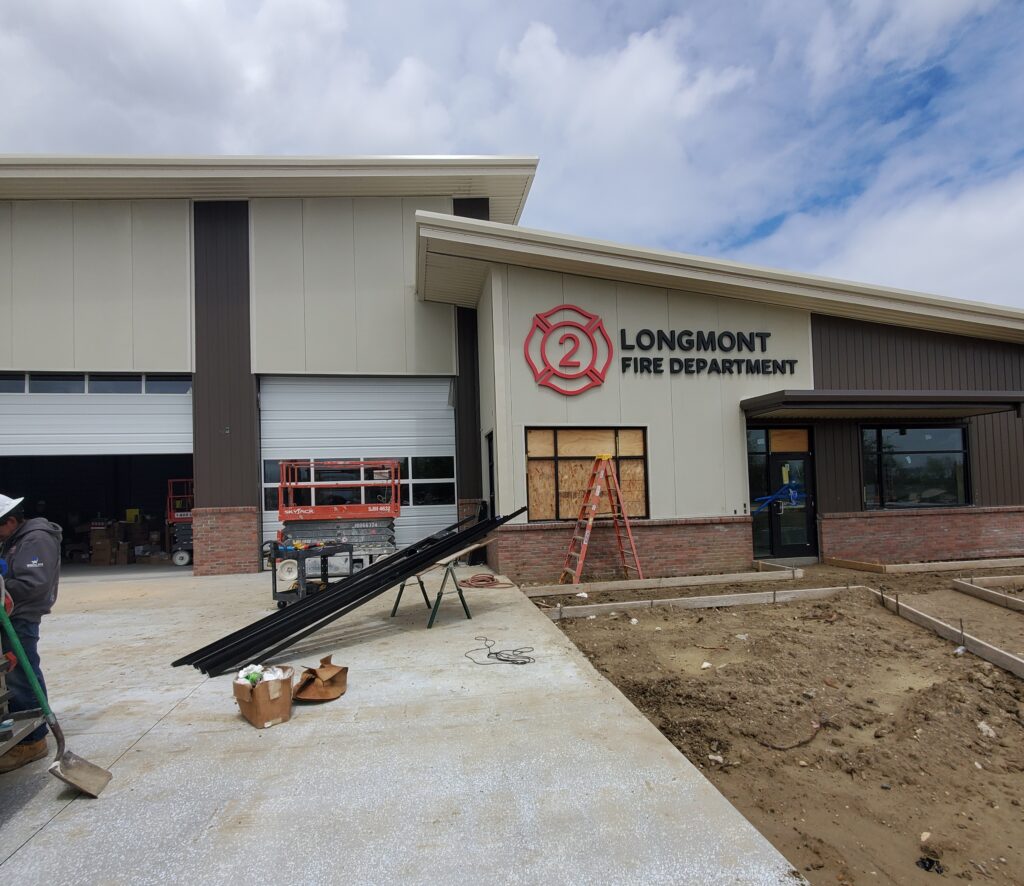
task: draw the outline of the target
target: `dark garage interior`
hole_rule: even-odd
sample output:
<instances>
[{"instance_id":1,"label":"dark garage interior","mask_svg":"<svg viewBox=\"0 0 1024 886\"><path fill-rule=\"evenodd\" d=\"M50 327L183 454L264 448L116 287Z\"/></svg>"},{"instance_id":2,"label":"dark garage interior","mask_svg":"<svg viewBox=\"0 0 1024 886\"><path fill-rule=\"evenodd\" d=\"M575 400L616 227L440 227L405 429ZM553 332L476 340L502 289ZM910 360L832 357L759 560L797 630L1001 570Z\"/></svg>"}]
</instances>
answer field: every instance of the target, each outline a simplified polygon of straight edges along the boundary
<instances>
[{"instance_id":1,"label":"dark garage interior","mask_svg":"<svg viewBox=\"0 0 1024 886\"><path fill-rule=\"evenodd\" d=\"M43 516L61 525L64 530L63 557L73 562L93 561L99 565L118 565L164 559L169 547L166 529L166 505L169 480L192 478L192 454L141 455L0 456L0 491L13 497L23 497L27 517ZM130 521L132 509L139 511L138 519Z\"/></svg>"}]
</instances>

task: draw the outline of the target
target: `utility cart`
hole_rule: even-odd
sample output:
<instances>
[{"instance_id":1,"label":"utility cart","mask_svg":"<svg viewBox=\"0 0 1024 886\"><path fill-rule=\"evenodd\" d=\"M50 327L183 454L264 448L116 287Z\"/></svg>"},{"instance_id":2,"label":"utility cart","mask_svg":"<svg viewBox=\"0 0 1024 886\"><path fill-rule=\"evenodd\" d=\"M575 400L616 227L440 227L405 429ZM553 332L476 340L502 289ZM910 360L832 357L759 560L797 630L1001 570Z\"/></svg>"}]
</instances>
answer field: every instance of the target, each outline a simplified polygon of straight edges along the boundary
<instances>
[{"instance_id":1,"label":"utility cart","mask_svg":"<svg viewBox=\"0 0 1024 886\"><path fill-rule=\"evenodd\" d=\"M353 574L353 545L345 543L312 545L307 547L296 547L294 543L280 543L272 540L269 544L269 558L274 565L271 570L272 588L272 598L282 610L291 602L304 599L311 591L309 579L315 579L318 589L326 586L329 580ZM330 560L343 556L347 562L347 572L330 572ZM319 560L319 572L316 576L309 575L308 564L310 560ZM285 586L284 590L279 589L281 585Z\"/></svg>"}]
</instances>

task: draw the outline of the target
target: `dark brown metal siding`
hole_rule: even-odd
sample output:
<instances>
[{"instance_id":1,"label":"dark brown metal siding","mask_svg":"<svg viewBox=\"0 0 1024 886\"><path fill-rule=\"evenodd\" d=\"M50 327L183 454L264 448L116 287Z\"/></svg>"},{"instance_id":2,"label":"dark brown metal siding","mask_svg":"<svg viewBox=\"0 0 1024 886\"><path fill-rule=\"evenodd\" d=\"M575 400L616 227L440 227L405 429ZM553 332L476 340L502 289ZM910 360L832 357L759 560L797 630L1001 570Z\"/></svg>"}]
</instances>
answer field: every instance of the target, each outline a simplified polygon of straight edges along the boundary
<instances>
[{"instance_id":1,"label":"dark brown metal siding","mask_svg":"<svg viewBox=\"0 0 1024 886\"><path fill-rule=\"evenodd\" d=\"M456 465L458 495L460 499L482 498L482 469L479 404L479 377L477 331L477 314L475 309L458 307L456 312L458 374L455 381ZM485 220L489 220L489 198L453 198L453 215Z\"/></svg>"},{"instance_id":2,"label":"dark brown metal siding","mask_svg":"<svg viewBox=\"0 0 1024 886\"><path fill-rule=\"evenodd\" d=\"M195 506L199 507L258 506L259 458L257 390L250 359L249 232L248 203L234 202L197 202L194 206L195 340L195 373L193 386Z\"/></svg>"},{"instance_id":3,"label":"dark brown metal siding","mask_svg":"<svg viewBox=\"0 0 1024 886\"><path fill-rule=\"evenodd\" d=\"M475 309L456 308L458 373L455 388L455 406L457 485L459 499L482 498L482 481L477 338L477 313Z\"/></svg>"},{"instance_id":4,"label":"dark brown metal siding","mask_svg":"<svg viewBox=\"0 0 1024 886\"><path fill-rule=\"evenodd\" d=\"M811 316L815 388L821 390L959 390L1024 391L1024 346L818 315ZM969 420L969 441L973 503L982 506L1024 504L1024 423L1011 412ZM861 509L859 425L855 422L820 422L815 431L819 510L826 513Z\"/></svg>"}]
</instances>

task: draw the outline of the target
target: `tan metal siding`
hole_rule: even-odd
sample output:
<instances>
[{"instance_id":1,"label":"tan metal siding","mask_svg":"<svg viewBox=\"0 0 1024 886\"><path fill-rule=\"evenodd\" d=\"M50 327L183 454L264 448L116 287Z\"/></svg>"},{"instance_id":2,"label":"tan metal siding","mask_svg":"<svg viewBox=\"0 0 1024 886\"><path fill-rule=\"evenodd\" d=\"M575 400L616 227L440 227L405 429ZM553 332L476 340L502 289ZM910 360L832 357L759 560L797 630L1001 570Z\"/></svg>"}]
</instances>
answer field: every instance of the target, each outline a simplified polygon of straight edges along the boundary
<instances>
[{"instance_id":1,"label":"tan metal siding","mask_svg":"<svg viewBox=\"0 0 1024 886\"><path fill-rule=\"evenodd\" d=\"M416 230L415 210L449 211L452 202L449 197L391 198L353 198L261 199L252 201L253 341L253 372L262 374L313 373L364 375L454 375L456 370L454 310L451 305L424 302L415 295Z\"/></svg>"},{"instance_id":2,"label":"tan metal siding","mask_svg":"<svg viewBox=\"0 0 1024 886\"><path fill-rule=\"evenodd\" d=\"M0 202L0 319L5 329L0 334L0 367L18 370L62 370L184 373L192 371L189 201L183 200L151 201L110 201Z\"/></svg>"}]
</instances>

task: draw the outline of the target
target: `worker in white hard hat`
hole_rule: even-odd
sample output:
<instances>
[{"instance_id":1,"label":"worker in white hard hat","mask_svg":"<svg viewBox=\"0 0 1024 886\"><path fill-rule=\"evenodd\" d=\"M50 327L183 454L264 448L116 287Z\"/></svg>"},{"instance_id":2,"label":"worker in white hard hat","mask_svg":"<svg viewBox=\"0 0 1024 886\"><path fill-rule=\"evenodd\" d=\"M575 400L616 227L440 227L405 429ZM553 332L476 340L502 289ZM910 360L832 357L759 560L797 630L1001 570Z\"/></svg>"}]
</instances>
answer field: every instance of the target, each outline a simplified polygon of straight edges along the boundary
<instances>
[{"instance_id":1,"label":"worker in white hard hat","mask_svg":"<svg viewBox=\"0 0 1024 886\"><path fill-rule=\"evenodd\" d=\"M56 600L59 580L62 528L42 517L26 518L21 498L13 498L0 494L0 571L4 576L10 619L28 660L45 692L45 685L38 654L39 633L42 616L49 613ZM43 724L0 758L0 773L11 771L47 755L46 728ZM21 663L7 674L10 712L35 709L39 706ZM8 639L3 636L3 651L8 652Z\"/></svg>"}]
</instances>

